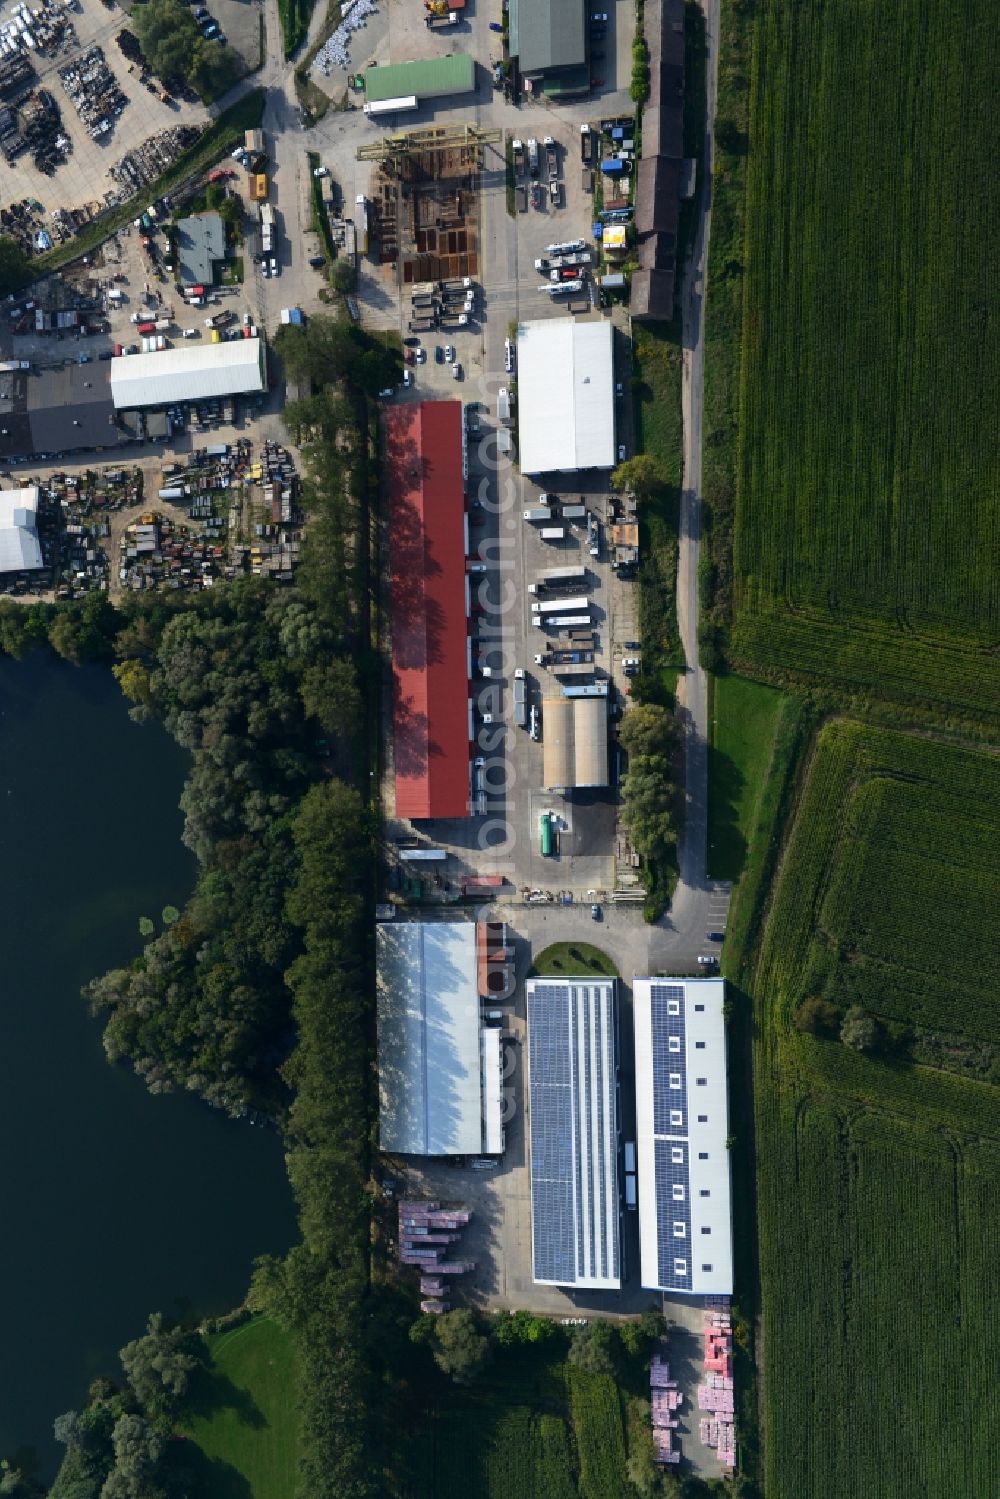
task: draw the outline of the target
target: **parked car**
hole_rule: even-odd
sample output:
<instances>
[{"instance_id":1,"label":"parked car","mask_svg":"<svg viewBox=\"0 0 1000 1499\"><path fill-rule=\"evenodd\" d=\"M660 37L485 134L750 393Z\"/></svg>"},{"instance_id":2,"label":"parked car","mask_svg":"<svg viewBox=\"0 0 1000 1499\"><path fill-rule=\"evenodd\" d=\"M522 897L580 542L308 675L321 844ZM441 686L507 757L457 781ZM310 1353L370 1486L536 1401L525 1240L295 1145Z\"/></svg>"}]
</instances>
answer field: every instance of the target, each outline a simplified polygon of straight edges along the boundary
<instances>
[{"instance_id":1,"label":"parked car","mask_svg":"<svg viewBox=\"0 0 1000 1499\"><path fill-rule=\"evenodd\" d=\"M619 464L620 463L626 460L626 448L624 444L619 444L617 451Z\"/></svg>"},{"instance_id":2,"label":"parked car","mask_svg":"<svg viewBox=\"0 0 1000 1499\"><path fill-rule=\"evenodd\" d=\"M444 348L444 358L445 362L450 364L454 361L455 355L454 347L450 345L446 345Z\"/></svg>"}]
</instances>

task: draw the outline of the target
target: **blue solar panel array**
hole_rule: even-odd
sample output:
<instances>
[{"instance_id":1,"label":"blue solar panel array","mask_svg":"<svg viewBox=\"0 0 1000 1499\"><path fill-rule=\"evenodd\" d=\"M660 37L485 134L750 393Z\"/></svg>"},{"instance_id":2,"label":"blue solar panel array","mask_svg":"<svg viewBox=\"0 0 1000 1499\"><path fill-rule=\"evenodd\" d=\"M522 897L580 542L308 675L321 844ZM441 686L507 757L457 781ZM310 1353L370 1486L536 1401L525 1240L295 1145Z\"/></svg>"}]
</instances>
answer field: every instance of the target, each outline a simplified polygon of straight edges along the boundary
<instances>
[{"instance_id":1,"label":"blue solar panel array","mask_svg":"<svg viewBox=\"0 0 1000 1499\"><path fill-rule=\"evenodd\" d=\"M689 1154L687 1142L688 1106L685 1046L685 991L682 985L651 984L651 1032L658 1268L660 1286L666 1289L691 1290L693 1253L691 1242ZM683 1261L684 1271L677 1269L677 1261Z\"/></svg>"},{"instance_id":2,"label":"blue solar panel array","mask_svg":"<svg viewBox=\"0 0 1000 1499\"><path fill-rule=\"evenodd\" d=\"M575 1002L568 985L536 983L528 998L528 1021L533 1267L534 1279L572 1285L584 1276L620 1277L617 1196L617 1154L614 1004L602 1006L599 990L590 984L574 985ZM610 1193L614 1231L607 1230ZM581 1140L594 1141L594 1152L581 1148Z\"/></svg>"}]
</instances>

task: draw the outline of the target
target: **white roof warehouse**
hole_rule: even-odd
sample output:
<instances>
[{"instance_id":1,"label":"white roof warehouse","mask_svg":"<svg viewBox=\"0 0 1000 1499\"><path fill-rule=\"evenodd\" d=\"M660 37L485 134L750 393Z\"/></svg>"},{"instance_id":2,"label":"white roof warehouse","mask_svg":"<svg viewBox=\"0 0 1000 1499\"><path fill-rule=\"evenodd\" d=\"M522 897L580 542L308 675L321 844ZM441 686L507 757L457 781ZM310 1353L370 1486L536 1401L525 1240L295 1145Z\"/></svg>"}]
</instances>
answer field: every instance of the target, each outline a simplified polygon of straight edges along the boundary
<instances>
[{"instance_id":1,"label":"white roof warehouse","mask_svg":"<svg viewBox=\"0 0 1000 1499\"><path fill-rule=\"evenodd\" d=\"M264 342L259 337L227 341L194 349L178 348L151 353L117 357L111 363L111 392L115 410L129 410L228 397L239 394L257 394L266 390L266 360Z\"/></svg>"},{"instance_id":2,"label":"white roof warehouse","mask_svg":"<svg viewBox=\"0 0 1000 1499\"><path fill-rule=\"evenodd\" d=\"M612 468L615 464L613 365L613 335L610 321L574 322L565 317L519 324L517 338L518 368L518 432L522 473L531 474Z\"/></svg>"},{"instance_id":3,"label":"white roof warehouse","mask_svg":"<svg viewBox=\"0 0 1000 1499\"><path fill-rule=\"evenodd\" d=\"M383 1151L429 1156L498 1153L502 1150L502 1127L499 1117L501 1091L501 1056L498 1030L488 1035L483 1026L478 985L476 923L456 920L380 922L376 927L378 1056L380 1105L380 1146Z\"/></svg>"},{"instance_id":4,"label":"white roof warehouse","mask_svg":"<svg viewBox=\"0 0 1000 1499\"><path fill-rule=\"evenodd\" d=\"M39 492L37 486L27 489L0 492L0 572L6 572L37 569L44 564L36 529Z\"/></svg>"}]
</instances>

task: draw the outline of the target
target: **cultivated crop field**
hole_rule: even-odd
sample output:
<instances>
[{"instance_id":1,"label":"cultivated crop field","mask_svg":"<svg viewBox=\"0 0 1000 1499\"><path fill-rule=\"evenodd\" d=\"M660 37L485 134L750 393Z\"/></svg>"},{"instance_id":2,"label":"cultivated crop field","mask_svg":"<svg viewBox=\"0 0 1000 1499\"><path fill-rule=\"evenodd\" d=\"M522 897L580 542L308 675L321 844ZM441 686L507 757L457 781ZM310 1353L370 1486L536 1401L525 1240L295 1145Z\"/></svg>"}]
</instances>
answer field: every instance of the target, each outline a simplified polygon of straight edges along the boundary
<instances>
[{"instance_id":1,"label":"cultivated crop field","mask_svg":"<svg viewBox=\"0 0 1000 1499\"><path fill-rule=\"evenodd\" d=\"M995 439L1000 393L1000 350L995 334L995 248L1000 219L992 137L1000 36L994 0L891 0L875 7L848 0L759 0L754 31L747 192L732 657L758 673L835 679L860 697L873 692L937 714L1000 719L1000 572L1000 455Z\"/></svg>"},{"instance_id":2,"label":"cultivated crop field","mask_svg":"<svg viewBox=\"0 0 1000 1499\"><path fill-rule=\"evenodd\" d=\"M979 1081L857 1053L839 1042L800 1034L791 1021L800 1000L818 993L842 1005L859 1002L872 1012L1000 1042L1000 971L992 940L998 917L994 854L1000 829L1000 763L993 757L841 721L818 735L779 874L752 984L758 1021L755 1061L759 1234L764 1320L765 1475L768 1493L800 1499L934 1499L991 1491L1000 1413L983 1392L1000 1329L1000 1294L992 1265L1000 1248L1000 1090Z\"/></svg>"},{"instance_id":3,"label":"cultivated crop field","mask_svg":"<svg viewBox=\"0 0 1000 1499\"><path fill-rule=\"evenodd\" d=\"M540 1356L534 1360L514 1357L498 1360L472 1388L455 1393L424 1426L411 1466L409 1492L421 1499L467 1499L471 1494L489 1499L633 1499L634 1493L626 1479L624 1427L620 1393L611 1376L592 1374L570 1367L559 1358Z\"/></svg>"}]
</instances>

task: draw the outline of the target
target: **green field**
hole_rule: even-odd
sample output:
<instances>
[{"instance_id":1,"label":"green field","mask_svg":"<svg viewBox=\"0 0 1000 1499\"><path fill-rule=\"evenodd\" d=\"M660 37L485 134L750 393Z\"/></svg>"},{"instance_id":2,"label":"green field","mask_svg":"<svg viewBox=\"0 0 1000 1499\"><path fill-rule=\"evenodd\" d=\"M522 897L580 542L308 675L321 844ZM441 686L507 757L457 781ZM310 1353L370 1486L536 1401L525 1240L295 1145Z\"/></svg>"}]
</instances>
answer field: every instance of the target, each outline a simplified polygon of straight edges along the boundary
<instances>
[{"instance_id":1,"label":"green field","mask_svg":"<svg viewBox=\"0 0 1000 1499\"><path fill-rule=\"evenodd\" d=\"M1000 1306L995 1269L1000 1229L1000 1090L974 1080L858 1053L838 1042L801 1034L790 1022L800 1000L819 993L841 1005L858 1002L885 1020L916 1019L954 1033L1000 1040L1000 968L994 940L1000 914L994 858L1000 829L1000 761L919 738L836 721L817 737L782 864L756 968L749 980L755 999L759 1242L766 1356L763 1373L765 1492L800 1499L938 1499L992 1492L1000 1414L994 1401L982 1402L982 1379L1000 1335Z\"/></svg>"},{"instance_id":2,"label":"green field","mask_svg":"<svg viewBox=\"0 0 1000 1499\"><path fill-rule=\"evenodd\" d=\"M625 1474L625 1440L620 1391L611 1376L591 1374L568 1366L559 1352L524 1349L502 1353L472 1388L457 1389L422 1422L418 1439L412 1448L405 1491L414 1499L588 1499L636 1499Z\"/></svg>"},{"instance_id":3,"label":"green field","mask_svg":"<svg viewBox=\"0 0 1000 1499\"><path fill-rule=\"evenodd\" d=\"M209 1369L194 1380L183 1429L200 1451L193 1468L198 1481L197 1499L293 1499L297 1463L298 1429L294 1351L290 1337L268 1318L258 1317L232 1330L208 1338Z\"/></svg>"},{"instance_id":4,"label":"green field","mask_svg":"<svg viewBox=\"0 0 1000 1499\"><path fill-rule=\"evenodd\" d=\"M1000 543L1000 449L995 441L1000 392L1000 352L989 321L995 310L994 258L1000 215L992 139L1000 37L993 0L891 0L877 7L850 0L759 0L754 23L746 184L741 367L734 545L735 593L730 659L751 674L831 681L860 700L874 693L918 712L1000 724L1000 595L996 563Z\"/></svg>"},{"instance_id":5,"label":"green field","mask_svg":"<svg viewBox=\"0 0 1000 1499\"><path fill-rule=\"evenodd\" d=\"M710 725L709 785L709 868L712 879L736 880L740 875L757 828L778 732L785 717L786 698L775 689L737 677L726 675L713 679Z\"/></svg>"}]
</instances>

